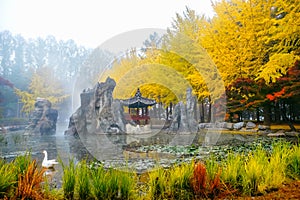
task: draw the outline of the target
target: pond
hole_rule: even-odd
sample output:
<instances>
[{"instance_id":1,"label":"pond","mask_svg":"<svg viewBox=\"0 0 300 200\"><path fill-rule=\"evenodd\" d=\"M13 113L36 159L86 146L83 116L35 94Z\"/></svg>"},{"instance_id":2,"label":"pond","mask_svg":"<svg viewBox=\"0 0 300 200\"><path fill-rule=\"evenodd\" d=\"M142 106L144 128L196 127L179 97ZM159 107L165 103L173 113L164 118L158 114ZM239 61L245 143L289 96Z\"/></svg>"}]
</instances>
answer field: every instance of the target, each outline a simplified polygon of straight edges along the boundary
<instances>
[{"instance_id":1,"label":"pond","mask_svg":"<svg viewBox=\"0 0 300 200\"><path fill-rule=\"evenodd\" d=\"M82 159L94 160L102 163L106 167L131 168L139 173L144 172L153 168L157 165L167 167L175 163L184 162L194 159L202 159L208 156L212 153L217 154L220 156L225 155L236 146L244 146L244 149L251 149L250 147L253 143L265 140L270 142L270 139L261 137L256 134L251 133L247 134L218 134L211 132L202 132L195 134L172 134L162 131L145 134L109 135L81 135L77 138L70 136L65 136L63 132L67 129L67 124L59 124L55 135L25 135L23 131L9 132L0 136L0 157L9 161L13 160L16 156L24 154L29 151L34 159L41 165L44 155L42 151L47 149L48 155L48 159L60 158L64 163L68 163L70 158L74 158L75 163ZM59 188L61 184L62 167L58 164L53 171L49 171L57 182ZM212 145L207 145L207 140L217 139ZM214 137L207 137L208 134Z\"/></svg>"}]
</instances>

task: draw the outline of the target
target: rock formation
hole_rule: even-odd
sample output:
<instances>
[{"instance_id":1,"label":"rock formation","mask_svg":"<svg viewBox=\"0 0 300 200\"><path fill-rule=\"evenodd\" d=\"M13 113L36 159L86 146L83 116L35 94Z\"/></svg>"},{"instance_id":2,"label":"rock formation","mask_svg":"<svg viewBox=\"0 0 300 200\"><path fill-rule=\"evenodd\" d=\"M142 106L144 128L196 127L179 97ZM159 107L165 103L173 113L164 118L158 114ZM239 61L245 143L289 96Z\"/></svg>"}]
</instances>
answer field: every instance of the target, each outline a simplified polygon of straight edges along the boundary
<instances>
[{"instance_id":1,"label":"rock formation","mask_svg":"<svg viewBox=\"0 0 300 200\"><path fill-rule=\"evenodd\" d=\"M66 135L91 134L112 133L116 133L125 132L125 125L123 113L123 108L121 105L119 100L114 100L112 96L113 91L116 85L115 81L108 77L104 83L97 83L93 89L86 89L80 94L81 104L77 110L70 118L68 130L64 131Z\"/></svg>"},{"instance_id":2,"label":"rock formation","mask_svg":"<svg viewBox=\"0 0 300 200\"><path fill-rule=\"evenodd\" d=\"M46 99L42 98L37 98L35 104L35 108L33 112L32 112L30 116L29 125L26 129L25 131L29 134L33 133L38 134L43 134L41 135L48 134L55 134L56 130L56 124L58 115L58 111L56 109L52 109L51 106L52 106L50 101Z\"/></svg>"},{"instance_id":3,"label":"rock formation","mask_svg":"<svg viewBox=\"0 0 300 200\"><path fill-rule=\"evenodd\" d=\"M173 113L173 120L170 126L169 130L172 132L192 133L196 133L198 129L197 124L195 117L195 107L196 101L195 96L192 95L192 91L191 88L188 88L187 91L186 104L182 103L184 102L179 102L179 103L175 105Z\"/></svg>"}]
</instances>

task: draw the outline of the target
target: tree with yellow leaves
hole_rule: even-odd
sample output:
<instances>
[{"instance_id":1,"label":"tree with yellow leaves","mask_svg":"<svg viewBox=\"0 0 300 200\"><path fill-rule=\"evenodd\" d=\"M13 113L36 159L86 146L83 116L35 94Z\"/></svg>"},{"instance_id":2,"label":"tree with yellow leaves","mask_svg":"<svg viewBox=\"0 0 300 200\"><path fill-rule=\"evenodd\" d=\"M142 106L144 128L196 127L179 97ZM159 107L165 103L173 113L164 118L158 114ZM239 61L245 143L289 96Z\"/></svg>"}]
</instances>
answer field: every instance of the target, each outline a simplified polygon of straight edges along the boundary
<instances>
[{"instance_id":1,"label":"tree with yellow leaves","mask_svg":"<svg viewBox=\"0 0 300 200\"><path fill-rule=\"evenodd\" d=\"M269 125L270 113L270 101L265 97L268 93L268 85L274 82L279 78L286 74L288 70L299 57L295 52L300 47L300 5L297 1L281 0L263 0L253 0L249 1L239 0L235 0L227 1L223 0L214 4L216 15L212 20L205 25L207 28L198 34L203 35L200 42L206 48L216 64L226 85L231 87L231 91L235 90L241 97L240 110L247 109L242 105L254 105L251 101L264 108L265 122ZM240 85L235 83L248 79L252 80L254 85L261 85L255 90L251 93L246 92L240 88L233 88L232 85Z\"/></svg>"},{"instance_id":2,"label":"tree with yellow leaves","mask_svg":"<svg viewBox=\"0 0 300 200\"><path fill-rule=\"evenodd\" d=\"M28 90L30 91L22 91L16 88L15 89L15 93L20 97L23 104L24 104L22 110L24 112L28 114L29 113L34 109L34 105L36 100L38 97L47 99L51 102L53 106L55 106L62 102L64 100L69 96L64 93L62 85L55 77L51 68L47 67L40 67L33 75Z\"/></svg>"}]
</instances>

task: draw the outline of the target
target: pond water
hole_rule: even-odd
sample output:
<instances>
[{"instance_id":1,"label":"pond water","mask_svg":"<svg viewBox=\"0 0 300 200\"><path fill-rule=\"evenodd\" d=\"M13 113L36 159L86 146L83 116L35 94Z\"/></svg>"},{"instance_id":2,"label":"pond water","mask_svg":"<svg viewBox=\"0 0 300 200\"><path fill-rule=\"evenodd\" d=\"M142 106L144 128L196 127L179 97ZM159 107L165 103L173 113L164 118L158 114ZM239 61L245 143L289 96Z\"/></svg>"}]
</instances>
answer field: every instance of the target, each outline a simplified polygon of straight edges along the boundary
<instances>
[{"instance_id":1,"label":"pond water","mask_svg":"<svg viewBox=\"0 0 300 200\"><path fill-rule=\"evenodd\" d=\"M168 165L178 161L183 157L193 157L198 156L199 160L210 151L214 151L214 146L242 143L254 141L258 137L254 135L222 134L218 134L217 131L204 132L196 134L172 134L161 131L155 131L145 134L103 135L105 134L89 135L81 135L77 138L70 136L65 136L64 132L67 128L67 124L58 124L56 134L54 135L25 135L23 131L8 132L0 137L0 157L9 161L20 155L24 154L29 151L34 159L41 163L44 157L43 150L47 150L48 154L48 159L59 158L66 164L72 157L76 161L83 159L96 160L101 161L106 167L115 166L129 165L139 171L143 171L153 167L157 164ZM192 151L191 149L187 150L183 147L193 145L199 146ZM207 142L215 140L210 146L206 147ZM143 148L143 146L154 147L156 148ZM181 148L174 149L174 146Z\"/></svg>"},{"instance_id":2,"label":"pond water","mask_svg":"<svg viewBox=\"0 0 300 200\"><path fill-rule=\"evenodd\" d=\"M206 156L211 152L219 151L225 154L224 150L230 146L255 141L258 136L251 134L246 135L230 134L218 134L213 131L209 133L205 132L194 134L172 134L161 131L153 132L146 134L120 135L81 135L77 138L70 136L65 136L64 132L67 128L67 124L58 124L56 134L54 135L25 135L23 131L19 131L9 132L0 136L0 157L9 161L13 160L16 156L24 154L29 151L34 159L41 165L44 155L42 151L47 149L48 155L48 159L60 158L66 165L72 157L77 162L82 159L95 160L100 161L106 167L128 167L132 168L136 171L141 173L153 168L158 165L167 167L174 163L191 160L193 158L201 159ZM59 188L61 186L62 168L60 165L56 165L55 171L49 171ZM214 145L207 146L207 141L217 140ZM212 137L207 137L208 134Z\"/></svg>"}]
</instances>

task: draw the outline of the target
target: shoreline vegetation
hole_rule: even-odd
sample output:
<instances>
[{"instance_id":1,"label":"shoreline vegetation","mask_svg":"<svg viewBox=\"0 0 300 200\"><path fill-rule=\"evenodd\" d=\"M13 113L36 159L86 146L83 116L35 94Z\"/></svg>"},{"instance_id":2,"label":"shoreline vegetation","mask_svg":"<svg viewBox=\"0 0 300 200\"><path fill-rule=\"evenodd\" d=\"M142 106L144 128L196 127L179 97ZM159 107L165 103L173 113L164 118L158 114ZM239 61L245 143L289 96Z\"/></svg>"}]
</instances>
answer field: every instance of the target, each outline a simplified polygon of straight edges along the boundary
<instances>
[{"instance_id":1,"label":"shoreline vegetation","mask_svg":"<svg viewBox=\"0 0 300 200\"><path fill-rule=\"evenodd\" d=\"M278 138L268 142L254 142L252 145L242 148L237 147L226 150L222 157L212 153L208 158L200 159L193 159L187 162L180 162L166 168L158 165L152 169L140 174L128 167L122 168L105 168L101 162L81 160L78 164L71 157L67 164L60 161L63 171L62 180L62 184L60 188L51 182L51 178L45 174L46 170L39 165L36 160L32 159L30 153L17 157L11 162L0 161L0 198L3 199L220 199L227 198L231 199L257 197L267 195L274 191L280 190L285 185L296 183L300 178L300 153L299 140L296 142L289 142L281 138Z\"/></svg>"}]
</instances>

